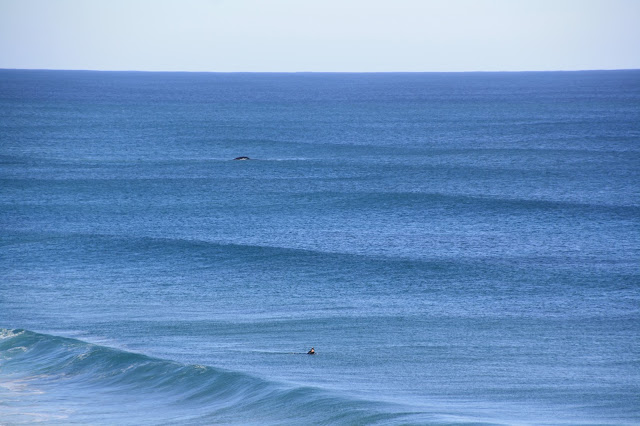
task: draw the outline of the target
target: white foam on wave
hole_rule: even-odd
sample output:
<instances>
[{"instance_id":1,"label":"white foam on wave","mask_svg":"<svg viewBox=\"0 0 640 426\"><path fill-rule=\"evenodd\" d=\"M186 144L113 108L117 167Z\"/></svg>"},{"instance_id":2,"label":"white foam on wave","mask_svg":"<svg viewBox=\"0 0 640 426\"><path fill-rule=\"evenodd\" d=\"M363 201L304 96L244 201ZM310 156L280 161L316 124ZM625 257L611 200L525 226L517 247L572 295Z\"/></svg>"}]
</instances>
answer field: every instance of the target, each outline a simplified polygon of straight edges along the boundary
<instances>
[{"instance_id":1,"label":"white foam on wave","mask_svg":"<svg viewBox=\"0 0 640 426\"><path fill-rule=\"evenodd\" d=\"M36 380L45 380L50 379L54 375L44 374L36 375L24 378L11 379L7 380L3 379L0 379L0 388L8 390L9 392L16 393L34 395L40 395L45 393L44 391L38 388L32 387L34 386L30 383Z\"/></svg>"},{"instance_id":2,"label":"white foam on wave","mask_svg":"<svg viewBox=\"0 0 640 426\"><path fill-rule=\"evenodd\" d=\"M4 329L0 329L0 340L3 340L11 338L16 337L24 333L24 330Z\"/></svg>"}]
</instances>

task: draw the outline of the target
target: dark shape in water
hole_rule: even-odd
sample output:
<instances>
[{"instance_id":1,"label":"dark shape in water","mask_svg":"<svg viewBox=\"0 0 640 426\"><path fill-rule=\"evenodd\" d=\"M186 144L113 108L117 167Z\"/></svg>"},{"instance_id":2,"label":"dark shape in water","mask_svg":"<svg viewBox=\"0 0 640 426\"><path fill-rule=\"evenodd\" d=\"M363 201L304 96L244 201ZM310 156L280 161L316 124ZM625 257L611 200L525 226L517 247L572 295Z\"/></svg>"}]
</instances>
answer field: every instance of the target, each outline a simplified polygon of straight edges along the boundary
<instances>
[{"instance_id":1,"label":"dark shape in water","mask_svg":"<svg viewBox=\"0 0 640 426\"><path fill-rule=\"evenodd\" d=\"M307 354L311 355L315 355L315 351L313 347L312 347L310 351L307 352Z\"/></svg>"},{"instance_id":2,"label":"dark shape in water","mask_svg":"<svg viewBox=\"0 0 640 426\"><path fill-rule=\"evenodd\" d=\"M234 160L249 160L250 158L245 156L242 156L234 158Z\"/></svg>"}]
</instances>

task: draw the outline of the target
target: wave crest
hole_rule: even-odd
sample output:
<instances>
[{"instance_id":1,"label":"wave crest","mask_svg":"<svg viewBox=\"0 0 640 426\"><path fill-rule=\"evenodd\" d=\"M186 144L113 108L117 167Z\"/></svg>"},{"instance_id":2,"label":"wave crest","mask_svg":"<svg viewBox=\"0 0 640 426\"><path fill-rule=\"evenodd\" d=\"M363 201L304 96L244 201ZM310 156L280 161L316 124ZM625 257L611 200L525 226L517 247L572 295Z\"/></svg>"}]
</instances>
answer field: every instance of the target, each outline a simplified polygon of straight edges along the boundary
<instances>
[{"instance_id":1,"label":"wave crest","mask_svg":"<svg viewBox=\"0 0 640 426\"><path fill-rule=\"evenodd\" d=\"M0 383L7 385L0 387L0 399L7 401L9 422L35 421L43 418L54 423L62 411L65 421L129 424L173 422L190 423L335 423L407 423L409 418L418 414L407 412L394 405L370 401L356 400L309 387L295 387L259 379L239 372L225 371L208 366L183 364L93 344L73 339L20 330L0 329ZM26 400L29 411L20 411Z\"/></svg>"}]
</instances>

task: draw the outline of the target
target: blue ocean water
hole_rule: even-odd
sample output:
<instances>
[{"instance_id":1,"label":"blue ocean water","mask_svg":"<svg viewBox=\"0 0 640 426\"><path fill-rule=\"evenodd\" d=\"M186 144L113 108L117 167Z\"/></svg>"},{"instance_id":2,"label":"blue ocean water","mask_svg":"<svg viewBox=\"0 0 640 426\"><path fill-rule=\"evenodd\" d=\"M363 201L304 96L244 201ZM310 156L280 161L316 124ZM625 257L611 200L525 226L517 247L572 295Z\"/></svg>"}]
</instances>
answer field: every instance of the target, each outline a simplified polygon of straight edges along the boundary
<instances>
[{"instance_id":1,"label":"blue ocean water","mask_svg":"<svg viewBox=\"0 0 640 426\"><path fill-rule=\"evenodd\" d=\"M640 424L640 71L548 72L544 73L236 74L0 70L0 423L199 424ZM318 355L305 355L313 345Z\"/></svg>"}]
</instances>

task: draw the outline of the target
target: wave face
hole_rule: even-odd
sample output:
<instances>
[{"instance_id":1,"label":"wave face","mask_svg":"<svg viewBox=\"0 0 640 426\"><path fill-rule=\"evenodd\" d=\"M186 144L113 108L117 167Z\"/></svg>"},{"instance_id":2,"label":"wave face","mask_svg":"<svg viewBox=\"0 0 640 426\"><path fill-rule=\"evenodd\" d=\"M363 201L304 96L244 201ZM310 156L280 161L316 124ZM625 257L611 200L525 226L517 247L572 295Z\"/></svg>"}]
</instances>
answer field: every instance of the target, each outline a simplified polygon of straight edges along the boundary
<instances>
[{"instance_id":1,"label":"wave face","mask_svg":"<svg viewBox=\"0 0 640 426\"><path fill-rule=\"evenodd\" d=\"M182 424L221 423L230 424L299 423L402 424L425 422L426 415L399 410L400 406L355 400L308 387L297 387L265 381L242 373L225 371L206 366L182 364L76 340L28 331L2 329L0 333L0 396L3 401L2 420L11 423L28 423L38 421L57 423L153 424L178 422Z\"/></svg>"}]
</instances>

